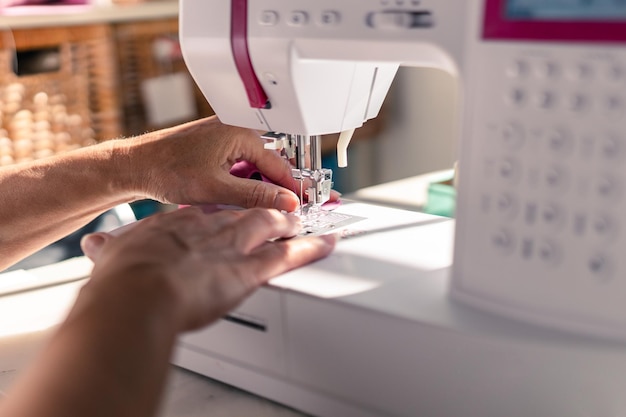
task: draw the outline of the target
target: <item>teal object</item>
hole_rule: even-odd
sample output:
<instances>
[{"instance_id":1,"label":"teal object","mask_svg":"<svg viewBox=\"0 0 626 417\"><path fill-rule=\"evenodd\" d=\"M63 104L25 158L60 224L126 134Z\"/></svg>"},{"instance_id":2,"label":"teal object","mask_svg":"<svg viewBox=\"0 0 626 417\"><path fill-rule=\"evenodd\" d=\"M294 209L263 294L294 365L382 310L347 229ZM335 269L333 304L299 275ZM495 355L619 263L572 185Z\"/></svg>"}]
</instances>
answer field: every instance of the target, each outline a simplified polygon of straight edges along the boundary
<instances>
[{"instance_id":1,"label":"teal object","mask_svg":"<svg viewBox=\"0 0 626 417\"><path fill-rule=\"evenodd\" d=\"M427 202L423 210L425 213L453 218L454 216L456 204L456 190L454 186L439 182L430 184L428 188Z\"/></svg>"},{"instance_id":2,"label":"teal object","mask_svg":"<svg viewBox=\"0 0 626 417\"><path fill-rule=\"evenodd\" d=\"M161 211L161 205L159 202L152 200L140 200L135 202L129 203L135 215L138 220L144 218Z\"/></svg>"}]
</instances>

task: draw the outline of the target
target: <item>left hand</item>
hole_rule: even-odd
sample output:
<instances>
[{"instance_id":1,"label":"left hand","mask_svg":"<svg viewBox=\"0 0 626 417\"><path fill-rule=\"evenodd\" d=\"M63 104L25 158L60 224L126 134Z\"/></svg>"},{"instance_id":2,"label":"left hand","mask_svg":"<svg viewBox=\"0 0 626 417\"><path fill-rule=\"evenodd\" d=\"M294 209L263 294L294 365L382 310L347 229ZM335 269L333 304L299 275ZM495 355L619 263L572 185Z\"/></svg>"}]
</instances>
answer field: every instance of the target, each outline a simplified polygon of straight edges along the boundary
<instances>
[{"instance_id":1,"label":"left hand","mask_svg":"<svg viewBox=\"0 0 626 417\"><path fill-rule=\"evenodd\" d=\"M121 233L99 233L87 235L80 241L84 252L95 264L90 282L86 286L91 296L85 297L86 291L80 294L87 300L105 299L104 305L117 305L120 309L124 300L135 303L143 303L153 307L158 311L171 311L171 317L176 317L176 332L200 328L218 319L235 307L260 286L273 277L328 255L333 249L338 237L331 235L285 239L297 235L301 228L300 220L297 216L267 209L229 210L207 215L194 206L168 213L160 213L135 223Z\"/></svg>"}]
</instances>

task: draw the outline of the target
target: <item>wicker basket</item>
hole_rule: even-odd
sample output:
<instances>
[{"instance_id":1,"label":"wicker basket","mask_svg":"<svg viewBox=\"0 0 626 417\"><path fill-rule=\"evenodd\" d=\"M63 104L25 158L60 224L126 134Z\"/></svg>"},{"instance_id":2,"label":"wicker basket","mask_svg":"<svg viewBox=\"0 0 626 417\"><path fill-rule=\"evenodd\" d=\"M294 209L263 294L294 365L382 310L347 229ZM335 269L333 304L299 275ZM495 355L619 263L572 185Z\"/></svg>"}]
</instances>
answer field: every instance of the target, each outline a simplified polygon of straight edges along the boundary
<instances>
[{"instance_id":1,"label":"wicker basket","mask_svg":"<svg viewBox=\"0 0 626 417\"><path fill-rule=\"evenodd\" d=\"M118 60L120 67L120 77L125 131L125 135L135 135L167 126L150 124L141 90L142 82L157 77L170 74L181 73L189 74L181 54L174 54L164 62L159 60L154 52L155 42L167 40L178 46L178 22L177 18L138 22L115 25L115 36L117 44ZM193 118L204 117L215 114L194 82L193 87L196 112Z\"/></svg>"},{"instance_id":2,"label":"wicker basket","mask_svg":"<svg viewBox=\"0 0 626 417\"><path fill-rule=\"evenodd\" d=\"M117 96L116 70L109 27L104 25L46 28L1 32L0 43L0 166L40 158L90 144L100 140L119 136L121 132ZM18 54L25 51L39 51L47 48L56 51L59 66L54 71L25 75L16 75L15 68Z\"/></svg>"}]
</instances>

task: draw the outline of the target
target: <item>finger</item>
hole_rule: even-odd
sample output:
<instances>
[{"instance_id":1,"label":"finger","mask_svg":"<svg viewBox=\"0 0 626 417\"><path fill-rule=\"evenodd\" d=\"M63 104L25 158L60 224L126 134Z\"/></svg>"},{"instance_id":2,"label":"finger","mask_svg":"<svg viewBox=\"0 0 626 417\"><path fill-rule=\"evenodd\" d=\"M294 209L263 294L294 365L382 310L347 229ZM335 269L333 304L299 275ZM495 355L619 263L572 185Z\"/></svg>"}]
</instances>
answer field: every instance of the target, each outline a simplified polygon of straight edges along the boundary
<instances>
[{"instance_id":1,"label":"finger","mask_svg":"<svg viewBox=\"0 0 626 417\"><path fill-rule=\"evenodd\" d=\"M274 183L282 186L291 190L296 190L297 181L291 176L291 166L289 162L277 152L270 151L263 148L261 142L261 146L251 146L246 151L245 159L255 165L265 177L269 179Z\"/></svg>"},{"instance_id":2,"label":"finger","mask_svg":"<svg viewBox=\"0 0 626 417\"><path fill-rule=\"evenodd\" d=\"M113 230L108 233L113 236L118 236L128 232L129 231L133 229L139 225L144 220L139 220L128 224L124 225Z\"/></svg>"},{"instance_id":3,"label":"finger","mask_svg":"<svg viewBox=\"0 0 626 417\"><path fill-rule=\"evenodd\" d=\"M294 215L285 215L275 210L253 209L245 212L245 214L237 221L236 226L235 244L236 248L246 254L250 253L255 248L271 239L293 237L300 231L302 226L300 218Z\"/></svg>"},{"instance_id":4,"label":"finger","mask_svg":"<svg viewBox=\"0 0 626 417\"><path fill-rule=\"evenodd\" d=\"M106 242L110 240L113 237L107 233L98 232L100 233L87 234L82 237L80 243L81 248L86 256L94 262L98 260L102 251L102 249Z\"/></svg>"},{"instance_id":5,"label":"finger","mask_svg":"<svg viewBox=\"0 0 626 417\"><path fill-rule=\"evenodd\" d=\"M240 178L227 174L223 179L219 187L220 200L227 204L231 204L246 208L253 208L257 207L268 208L272 208L289 212L295 211L298 207L300 202L295 193L279 185L256 180Z\"/></svg>"},{"instance_id":6,"label":"finger","mask_svg":"<svg viewBox=\"0 0 626 417\"><path fill-rule=\"evenodd\" d=\"M244 215L244 210L223 210L213 213L204 213L201 207L193 206L189 206L172 212L160 213L149 217L140 221L148 223L155 228L173 233L191 241L195 241L195 239L204 240L207 234L213 234L230 225L239 221Z\"/></svg>"},{"instance_id":7,"label":"finger","mask_svg":"<svg viewBox=\"0 0 626 417\"><path fill-rule=\"evenodd\" d=\"M311 183L310 179L305 179L303 184L299 181L294 179L291 173L292 165L284 158L277 153L269 151L259 146L255 146L257 142L251 141L252 146L244 151L245 155L244 159L254 164L260 172L274 183L290 190L299 195L301 184L304 190L310 187ZM337 201L341 194L331 189L330 201ZM291 209L286 209L276 206L263 205L263 207L273 207L281 210L292 211L298 208L296 206ZM255 207L252 204L245 207ZM304 159L309 161L309 157ZM289 203L292 204L293 200Z\"/></svg>"},{"instance_id":8,"label":"finger","mask_svg":"<svg viewBox=\"0 0 626 417\"><path fill-rule=\"evenodd\" d=\"M342 194L339 192L335 190L331 190L330 193L330 197L329 201L338 201L340 198Z\"/></svg>"},{"instance_id":9,"label":"finger","mask_svg":"<svg viewBox=\"0 0 626 417\"><path fill-rule=\"evenodd\" d=\"M270 242L260 247L256 250L248 257L248 261L256 272L253 277L256 281L253 285L260 285L265 283L270 279L280 274L304 265L327 256L332 252L339 238L339 234L329 234L326 235Z\"/></svg>"}]
</instances>

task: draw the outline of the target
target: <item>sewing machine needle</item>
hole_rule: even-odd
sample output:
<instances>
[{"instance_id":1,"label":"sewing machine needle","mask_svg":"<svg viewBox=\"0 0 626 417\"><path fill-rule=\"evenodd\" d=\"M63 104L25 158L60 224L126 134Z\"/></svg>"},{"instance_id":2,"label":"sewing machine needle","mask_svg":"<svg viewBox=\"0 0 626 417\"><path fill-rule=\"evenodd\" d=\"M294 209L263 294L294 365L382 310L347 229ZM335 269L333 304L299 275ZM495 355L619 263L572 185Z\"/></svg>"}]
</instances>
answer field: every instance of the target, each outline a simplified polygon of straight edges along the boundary
<instances>
[{"instance_id":1,"label":"sewing machine needle","mask_svg":"<svg viewBox=\"0 0 626 417\"><path fill-rule=\"evenodd\" d=\"M303 213L303 180L300 180L300 196L299 194L300 200L300 214L302 217Z\"/></svg>"}]
</instances>

